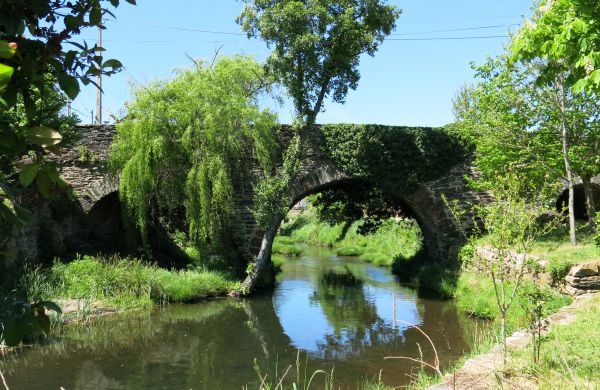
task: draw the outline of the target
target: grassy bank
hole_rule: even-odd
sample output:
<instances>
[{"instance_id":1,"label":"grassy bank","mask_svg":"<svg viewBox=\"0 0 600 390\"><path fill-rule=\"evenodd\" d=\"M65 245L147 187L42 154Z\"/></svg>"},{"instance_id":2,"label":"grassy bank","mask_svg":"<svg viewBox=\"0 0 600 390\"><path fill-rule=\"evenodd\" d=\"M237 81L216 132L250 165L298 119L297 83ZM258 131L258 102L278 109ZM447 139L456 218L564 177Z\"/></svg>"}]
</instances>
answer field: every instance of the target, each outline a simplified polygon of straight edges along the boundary
<instances>
[{"instance_id":1,"label":"grassy bank","mask_svg":"<svg viewBox=\"0 0 600 390\"><path fill-rule=\"evenodd\" d=\"M220 273L197 269L193 270L170 271L137 259L125 258L103 258L86 256L67 263L56 261L49 270L32 269L25 274L21 283L26 290L29 300L83 299L100 302L116 309L126 309L148 307L158 303L175 302L190 302L213 296L223 295L235 288L237 284Z\"/></svg>"},{"instance_id":2,"label":"grassy bank","mask_svg":"<svg viewBox=\"0 0 600 390\"><path fill-rule=\"evenodd\" d=\"M455 298L457 306L461 311L480 318L487 319L497 322L500 320L500 313L496 301L496 297L492 280L488 276L479 274L472 272L463 272L459 277L456 285ZM546 298L543 302L542 311L542 316L545 317L555 312L562 307L571 303L573 299L569 296L563 295L546 286L539 286L530 281L525 281L520 288L520 294L516 295L515 300L511 306L507 314L508 326L510 330L514 330L524 328L528 326L527 313L533 304L527 297L527 293L539 288Z\"/></svg>"},{"instance_id":3,"label":"grassy bank","mask_svg":"<svg viewBox=\"0 0 600 390\"><path fill-rule=\"evenodd\" d=\"M397 221L393 220L386 221L373 233L365 236L358 234L358 228L363 221L357 221L351 224L337 224L332 226L318 220L313 210L310 209L302 213L290 216L287 222L283 225L281 230L282 234L276 240L276 244L291 246L295 243L304 243L312 245L326 246L337 249L338 256L357 256L361 259L379 266L391 266L398 259L407 259L412 257L421 249L422 241L419 228L414 222L406 220Z\"/></svg>"},{"instance_id":4,"label":"grassy bank","mask_svg":"<svg viewBox=\"0 0 600 390\"><path fill-rule=\"evenodd\" d=\"M596 296L583 304L576 311L576 320L570 324L554 326L550 333L542 341L540 359L537 363L533 363L530 349L515 351L512 355L507 368L508 374L518 382L520 378L532 384L541 389L595 389L600 388L600 333L600 296Z\"/></svg>"}]
</instances>

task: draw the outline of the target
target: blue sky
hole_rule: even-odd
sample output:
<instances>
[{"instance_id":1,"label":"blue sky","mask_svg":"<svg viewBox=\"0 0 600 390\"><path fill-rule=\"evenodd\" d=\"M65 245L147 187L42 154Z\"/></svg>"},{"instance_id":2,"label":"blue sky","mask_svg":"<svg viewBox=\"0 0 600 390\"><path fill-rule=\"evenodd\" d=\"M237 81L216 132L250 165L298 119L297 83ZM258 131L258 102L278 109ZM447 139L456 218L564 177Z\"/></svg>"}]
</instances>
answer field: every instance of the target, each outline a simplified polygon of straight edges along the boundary
<instances>
[{"instance_id":1,"label":"blue sky","mask_svg":"<svg viewBox=\"0 0 600 390\"><path fill-rule=\"evenodd\" d=\"M363 56L360 66L361 79L357 90L349 92L345 105L328 102L317 121L321 123L374 123L398 125L440 126L453 121L452 99L458 89L473 78L470 61L481 63L488 55L499 55L507 41L506 38L449 40L428 40L432 38L453 38L507 35L508 30L514 31L531 12L532 0L401 0L389 2L401 7L403 11L393 36L381 46L375 57ZM250 54L262 62L270 52L261 41L247 39L234 20L243 7L243 2L232 0L179 0L161 1L139 0L136 7L123 2L115 13L118 21L108 21L104 36L105 58L118 58L125 65L125 71L104 80L104 120L108 120L110 114L124 114L124 103L131 99L131 87L172 77L174 69L193 65L189 57L211 59L222 44L221 55ZM91 85L85 88L72 105L85 124L90 121L90 111L95 108L96 89ZM289 123L293 114L290 104L275 108L282 123ZM92 44L96 39L96 30L85 30L80 37ZM424 40L394 40L390 39L428 39Z\"/></svg>"}]
</instances>

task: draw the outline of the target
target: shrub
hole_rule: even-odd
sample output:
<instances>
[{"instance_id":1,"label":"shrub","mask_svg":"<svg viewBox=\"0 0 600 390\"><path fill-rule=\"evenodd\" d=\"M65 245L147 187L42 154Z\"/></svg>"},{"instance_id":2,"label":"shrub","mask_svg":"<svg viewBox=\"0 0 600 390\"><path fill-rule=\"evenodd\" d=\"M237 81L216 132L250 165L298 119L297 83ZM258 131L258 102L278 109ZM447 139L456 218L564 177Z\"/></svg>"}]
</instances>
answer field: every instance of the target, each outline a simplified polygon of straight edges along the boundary
<instances>
[{"instance_id":1,"label":"shrub","mask_svg":"<svg viewBox=\"0 0 600 390\"><path fill-rule=\"evenodd\" d=\"M338 256L359 256L364 252L360 249L355 247L341 247L343 248L339 248L336 252Z\"/></svg>"},{"instance_id":2,"label":"shrub","mask_svg":"<svg viewBox=\"0 0 600 390\"><path fill-rule=\"evenodd\" d=\"M87 256L67 264L55 262L51 271L57 286L57 297L72 298L90 298L102 300L107 300L119 308L129 307L148 306L148 302L183 301L194 301L207 297L225 294L233 288L233 283L220 273L215 272L194 270L180 271L171 271L160 268L153 264L147 264L137 259L124 259L118 258L104 259Z\"/></svg>"},{"instance_id":3,"label":"shrub","mask_svg":"<svg viewBox=\"0 0 600 390\"><path fill-rule=\"evenodd\" d=\"M453 272L448 270L443 265L427 264L419 269L416 279L418 291L421 295L430 295L442 299L449 299L455 296L457 285L457 275Z\"/></svg>"},{"instance_id":4,"label":"shrub","mask_svg":"<svg viewBox=\"0 0 600 390\"><path fill-rule=\"evenodd\" d=\"M566 259L558 260L553 259L548 263L547 269L550 275L553 282L559 282L563 280L567 275L574 264L571 260Z\"/></svg>"},{"instance_id":5,"label":"shrub","mask_svg":"<svg viewBox=\"0 0 600 390\"><path fill-rule=\"evenodd\" d=\"M302 249L300 246L296 245L288 245L284 244L274 243L272 247L272 253L279 254L288 257L293 257L300 256L302 253Z\"/></svg>"},{"instance_id":6,"label":"shrub","mask_svg":"<svg viewBox=\"0 0 600 390\"><path fill-rule=\"evenodd\" d=\"M388 266L393 262L393 258L388 255L385 254L380 252L368 252L361 255L361 259L365 261L373 264L379 266Z\"/></svg>"}]
</instances>

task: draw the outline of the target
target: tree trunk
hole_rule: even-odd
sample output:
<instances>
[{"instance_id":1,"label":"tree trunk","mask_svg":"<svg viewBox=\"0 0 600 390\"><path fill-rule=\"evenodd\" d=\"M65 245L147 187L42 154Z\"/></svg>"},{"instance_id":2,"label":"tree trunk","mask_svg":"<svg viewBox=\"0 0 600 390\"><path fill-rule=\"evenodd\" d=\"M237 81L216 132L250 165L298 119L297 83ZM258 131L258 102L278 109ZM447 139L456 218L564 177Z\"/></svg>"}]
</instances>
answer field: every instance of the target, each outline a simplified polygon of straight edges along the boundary
<instances>
[{"instance_id":1,"label":"tree trunk","mask_svg":"<svg viewBox=\"0 0 600 390\"><path fill-rule=\"evenodd\" d=\"M256 286L257 282L271 261L271 255L272 245L280 225L282 218L278 213L273 219L269 227L263 237L260 250L256 258L256 263L254 272L249 273L241 286L241 292L234 294L237 295L246 295L252 292Z\"/></svg>"},{"instance_id":2,"label":"tree trunk","mask_svg":"<svg viewBox=\"0 0 600 390\"><path fill-rule=\"evenodd\" d=\"M583 176L582 181L585 195L586 205L586 210L588 217L589 222L593 232L595 232L597 227L595 225L595 218L596 212L594 195L591 181L591 177L587 176Z\"/></svg>"},{"instance_id":3,"label":"tree trunk","mask_svg":"<svg viewBox=\"0 0 600 390\"><path fill-rule=\"evenodd\" d=\"M574 186L573 171L570 164L569 153L569 134L566 117L564 102L564 96L562 96L561 104L560 105L562 121L562 135L563 153L568 189L568 201L569 223L570 241L573 246L577 244L576 236L575 223L574 196Z\"/></svg>"},{"instance_id":4,"label":"tree trunk","mask_svg":"<svg viewBox=\"0 0 600 390\"><path fill-rule=\"evenodd\" d=\"M507 340L506 327L506 311L502 311L501 316L501 334L503 347L502 350L503 360L503 364L506 365L507 361L507 345L506 338Z\"/></svg>"}]
</instances>

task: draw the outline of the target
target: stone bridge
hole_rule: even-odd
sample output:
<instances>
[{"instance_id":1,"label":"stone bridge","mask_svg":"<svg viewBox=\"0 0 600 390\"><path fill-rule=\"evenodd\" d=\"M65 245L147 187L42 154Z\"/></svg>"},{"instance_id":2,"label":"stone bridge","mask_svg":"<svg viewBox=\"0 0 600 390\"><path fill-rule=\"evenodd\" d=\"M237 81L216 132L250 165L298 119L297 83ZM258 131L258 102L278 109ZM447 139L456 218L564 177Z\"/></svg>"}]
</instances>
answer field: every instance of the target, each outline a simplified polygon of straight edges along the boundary
<instances>
[{"instance_id":1,"label":"stone bridge","mask_svg":"<svg viewBox=\"0 0 600 390\"><path fill-rule=\"evenodd\" d=\"M425 247L429 256L441 259L456 255L457 244L461 238L452 215L442 199L442 195L458 200L460 205L480 202L485 195L472 192L466 185L465 176L475 176L472 168L467 165L459 165L450 170L448 174L433 181L421 183L408 194L401 197L411 213L416 219L422 231ZM111 125L83 127L84 137L74 148L63 155L61 159L63 166L62 175L75 191L82 210L86 213L92 213L99 203L108 196L114 196L118 188L118 179L108 174L104 167L108 150L115 132L115 127ZM353 179L340 170L322 151L318 141L309 141L303 161L303 169L298 179L288 191L288 203L290 208L304 197ZM250 211L253 205L253 182L257 179L250 174L241 182L235 184L237 197L237 214L243 227L241 234L237 239L239 249L249 260L257 255L265 234L257 225ZM281 150L286 147L292 136L291 130L285 128L281 131L278 144ZM249 160L247 166L251 167L257 165ZM250 173L258 170L249 169Z\"/></svg>"}]
</instances>

